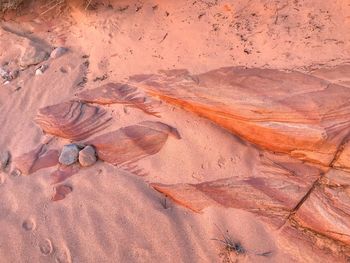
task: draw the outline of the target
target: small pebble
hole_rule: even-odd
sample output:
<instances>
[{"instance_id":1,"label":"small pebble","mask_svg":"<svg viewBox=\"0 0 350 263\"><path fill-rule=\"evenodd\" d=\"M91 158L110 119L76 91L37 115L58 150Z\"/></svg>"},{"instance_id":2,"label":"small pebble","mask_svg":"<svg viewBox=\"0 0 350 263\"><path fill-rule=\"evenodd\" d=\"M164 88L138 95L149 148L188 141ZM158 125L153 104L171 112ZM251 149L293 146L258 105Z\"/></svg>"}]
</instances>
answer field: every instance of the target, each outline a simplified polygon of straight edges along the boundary
<instances>
[{"instance_id":1,"label":"small pebble","mask_svg":"<svg viewBox=\"0 0 350 263\"><path fill-rule=\"evenodd\" d=\"M12 176L16 177L21 176L22 172L18 169L16 167L11 173Z\"/></svg>"}]
</instances>

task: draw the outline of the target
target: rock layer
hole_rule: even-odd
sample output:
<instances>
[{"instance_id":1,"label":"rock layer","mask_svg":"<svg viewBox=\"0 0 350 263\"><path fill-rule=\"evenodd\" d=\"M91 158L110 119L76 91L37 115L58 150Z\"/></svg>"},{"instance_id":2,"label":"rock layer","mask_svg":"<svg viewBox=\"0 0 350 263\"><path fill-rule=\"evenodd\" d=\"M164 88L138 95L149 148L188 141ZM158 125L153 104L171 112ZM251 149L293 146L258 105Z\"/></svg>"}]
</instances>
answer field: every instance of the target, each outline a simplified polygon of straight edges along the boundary
<instances>
[{"instance_id":1,"label":"rock layer","mask_svg":"<svg viewBox=\"0 0 350 263\"><path fill-rule=\"evenodd\" d=\"M14 161L16 168L20 170L24 175L27 175L35 172L41 169L54 166L58 164L59 153L58 150L47 150L45 145L41 144L35 149L18 157L14 159Z\"/></svg>"},{"instance_id":2,"label":"rock layer","mask_svg":"<svg viewBox=\"0 0 350 263\"><path fill-rule=\"evenodd\" d=\"M99 158L114 165L118 165L127 162L135 161L149 155L152 155L160 151L167 140L169 135L173 135L179 139L179 135L175 129L165 124L158 122L145 121L136 125L128 126L106 134L101 135L86 142L86 143L94 146Z\"/></svg>"},{"instance_id":3,"label":"rock layer","mask_svg":"<svg viewBox=\"0 0 350 263\"><path fill-rule=\"evenodd\" d=\"M341 86L319 78L298 72L285 72L268 69L248 69L232 68L222 68L198 75L191 75L185 70L164 71L157 75L138 75L130 78L130 82L137 86L145 89L148 93L172 104L180 106L199 115L207 118L244 139L261 147L276 152L287 153L299 159L321 164L327 166L331 164L339 148L349 133L350 125L350 93L348 87Z\"/></svg>"},{"instance_id":4,"label":"rock layer","mask_svg":"<svg viewBox=\"0 0 350 263\"><path fill-rule=\"evenodd\" d=\"M82 140L107 127L111 118L107 116L107 112L101 108L76 101L68 101L70 102L65 102L40 109L35 121L40 125L44 132L61 137L73 140Z\"/></svg>"},{"instance_id":5,"label":"rock layer","mask_svg":"<svg viewBox=\"0 0 350 263\"><path fill-rule=\"evenodd\" d=\"M154 111L151 102L147 98L145 94L135 87L127 84L115 83L109 83L94 89L86 90L82 92L77 95L78 99L82 101L101 104L124 104L131 107L137 108L143 111L148 114L158 116L158 113Z\"/></svg>"}]
</instances>

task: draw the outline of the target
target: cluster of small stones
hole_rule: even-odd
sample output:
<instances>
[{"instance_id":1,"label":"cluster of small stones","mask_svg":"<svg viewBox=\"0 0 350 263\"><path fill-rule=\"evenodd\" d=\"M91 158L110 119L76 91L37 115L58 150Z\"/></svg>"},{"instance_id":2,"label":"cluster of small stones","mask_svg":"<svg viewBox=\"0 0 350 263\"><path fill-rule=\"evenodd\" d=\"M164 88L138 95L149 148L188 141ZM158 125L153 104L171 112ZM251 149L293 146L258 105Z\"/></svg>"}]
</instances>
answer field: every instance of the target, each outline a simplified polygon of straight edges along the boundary
<instances>
[{"instance_id":1,"label":"cluster of small stones","mask_svg":"<svg viewBox=\"0 0 350 263\"><path fill-rule=\"evenodd\" d=\"M39 64L44 61L49 57L52 59L56 59L68 52L68 49L64 47L57 47L50 53L52 54L48 54L44 52L38 52L38 54L35 54L31 55L27 54L28 58L27 59L28 61L21 66L22 71L31 65L35 65ZM15 69L11 70L9 64L10 63L4 63L0 68L0 78L3 82L3 84L7 84L18 77L20 73L20 69ZM41 75L48 69L48 65L44 64L41 65L35 69L35 75Z\"/></svg>"},{"instance_id":2,"label":"cluster of small stones","mask_svg":"<svg viewBox=\"0 0 350 263\"><path fill-rule=\"evenodd\" d=\"M78 162L81 166L86 167L93 165L97 161L97 157L96 152L93 146L90 145L84 146L79 145L75 144L69 144L64 146L60 154L59 159L59 163L68 166Z\"/></svg>"}]
</instances>

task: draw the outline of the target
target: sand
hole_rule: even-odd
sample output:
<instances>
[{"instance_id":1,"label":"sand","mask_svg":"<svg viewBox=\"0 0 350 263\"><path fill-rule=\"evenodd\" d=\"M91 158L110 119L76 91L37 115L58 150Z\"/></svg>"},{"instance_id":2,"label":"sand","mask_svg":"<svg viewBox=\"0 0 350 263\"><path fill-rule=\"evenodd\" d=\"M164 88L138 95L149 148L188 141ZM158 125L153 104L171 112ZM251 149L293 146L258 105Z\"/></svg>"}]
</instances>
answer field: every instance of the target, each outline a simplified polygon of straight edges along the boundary
<instances>
[{"instance_id":1,"label":"sand","mask_svg":"<svg viewBox=\"0 0 350 263\"><path fill-rule=\"evenodd\" d=\"M20 72L20 76L8 84L0 84L0 151L9 150L14 157L34 149L39 143L49 141L50 147L59 149L70 141L44 134L33 120L40 108L72 99L78 92L110 82L124 81L129 75L154 73L162 69L186 68L194 74L225 66L237 66L271 68L309 72L320 67L329 67L350 62L350 15L350 6L348 1L208 1L121 1L96 1L93 10L86 10L72 0L61 14L58 8L38 17L46 9L39 3L25 8L17 14L8 14L1 23L0 36L0 63L17 60L28 45L28 39L39 39L49 46L66 46L70 51L61 57L43 62L49 66L43 75L35 76L36 65ZM210 122L195 115L163 103L157 108L162 118L148 115L137 109L115 104L104 107L115 121L105 132L146 120L161 121L178 129L182 139L169 138L159 153L141 160L136 163L148 175L140 177L126 170L100 161L91 167L82 169L64 182L74 190L63 200L52 202L53 187L49 176L56 168L43 169L27 176L12 176L12 166L0 174L0 262L306 262L313 262L313 255L304 255L297 244L286 247L282 245L278 231L272 230L268 224L250 213L233 208L211 207L198 214L177 205L160 194L150 187L148 183L197 183L229 177L235 175L243 177L250 172L250 165L260 153L256 148ZM226 231L246 249L245 256L225 252L223 245L215 239L222 239L221 231ZM97 80L104 75L108 76L106 80ZM267 256L258 255L268 252Z\"/></svg>"}]
</instances>

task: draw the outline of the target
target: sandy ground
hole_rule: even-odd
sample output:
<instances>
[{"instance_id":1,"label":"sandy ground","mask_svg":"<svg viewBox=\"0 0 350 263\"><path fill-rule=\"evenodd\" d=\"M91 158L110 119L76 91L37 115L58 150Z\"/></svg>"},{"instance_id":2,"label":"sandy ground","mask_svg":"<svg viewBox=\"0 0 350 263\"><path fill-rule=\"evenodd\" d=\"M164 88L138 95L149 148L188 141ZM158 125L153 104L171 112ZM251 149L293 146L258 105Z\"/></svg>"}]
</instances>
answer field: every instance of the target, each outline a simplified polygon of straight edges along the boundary
<instances>
[{"instance_id":1,"label":"sandy ground","mask_svg":"<svg viewBox=\"0 0 350 263\"><path fill-rule=\"evenodd\" d=\"M38 17L43 7L33 6L17 15L7 15L0 31L0 63L15 60L28 44L28 37L41 39L50 46L66 46L70 51L60 58L43 62L49 66L42 76L35 76L35 66L22 71L17 79L6 85L0 83L0 150L10 149L12 156L18 156L33 149L48 138L33 121L39 108L72 99L78 91L95 87L108 82L121 81L136 73L155 73L161 69L186 68L194 74L225 66L243 66L308 71L317 68L350 62L350 1L199 1L131 1L121 0L96 3L94 10L85 10L75 3L71 3L70 8L59 15L57 9ZM231 262L313 262L312 258L304 258L302 252L279 245L278 232L273 231L263 222L249 213L235 209L209 208L201 214L193 213L168 201L164 208L164 198L148 186L148 182L173 183L195 183L238 175L242 176L249 171L250 162L259 154L258 150L204 119L164 104L158 108L161 114L161 121L177 128L183 138L179 141L169 138L164 148L157 154L139 161L137 165L148 174L144 177L138 177L124 170L99 161L96 165L82 170L66 181L73 187L73 192L60 202L49 201L52 193L49 177L54 168L45 169L28 176L14 177L9 170L0 174L0 262ZM114 105L105 107L115 120L110 130L147 120L160 120L135 109ZM221 243L212 239L221 239L221 231L228 231L248 252L243 256L225 254ZM69 141L56 138L50 143L52 147L61 147ZM271 251L271 256L265 257L257 255ZM106 81L95 79L107 75ZM87 83L79 85L86 77Z\"/></svg>"}]
</instances>

